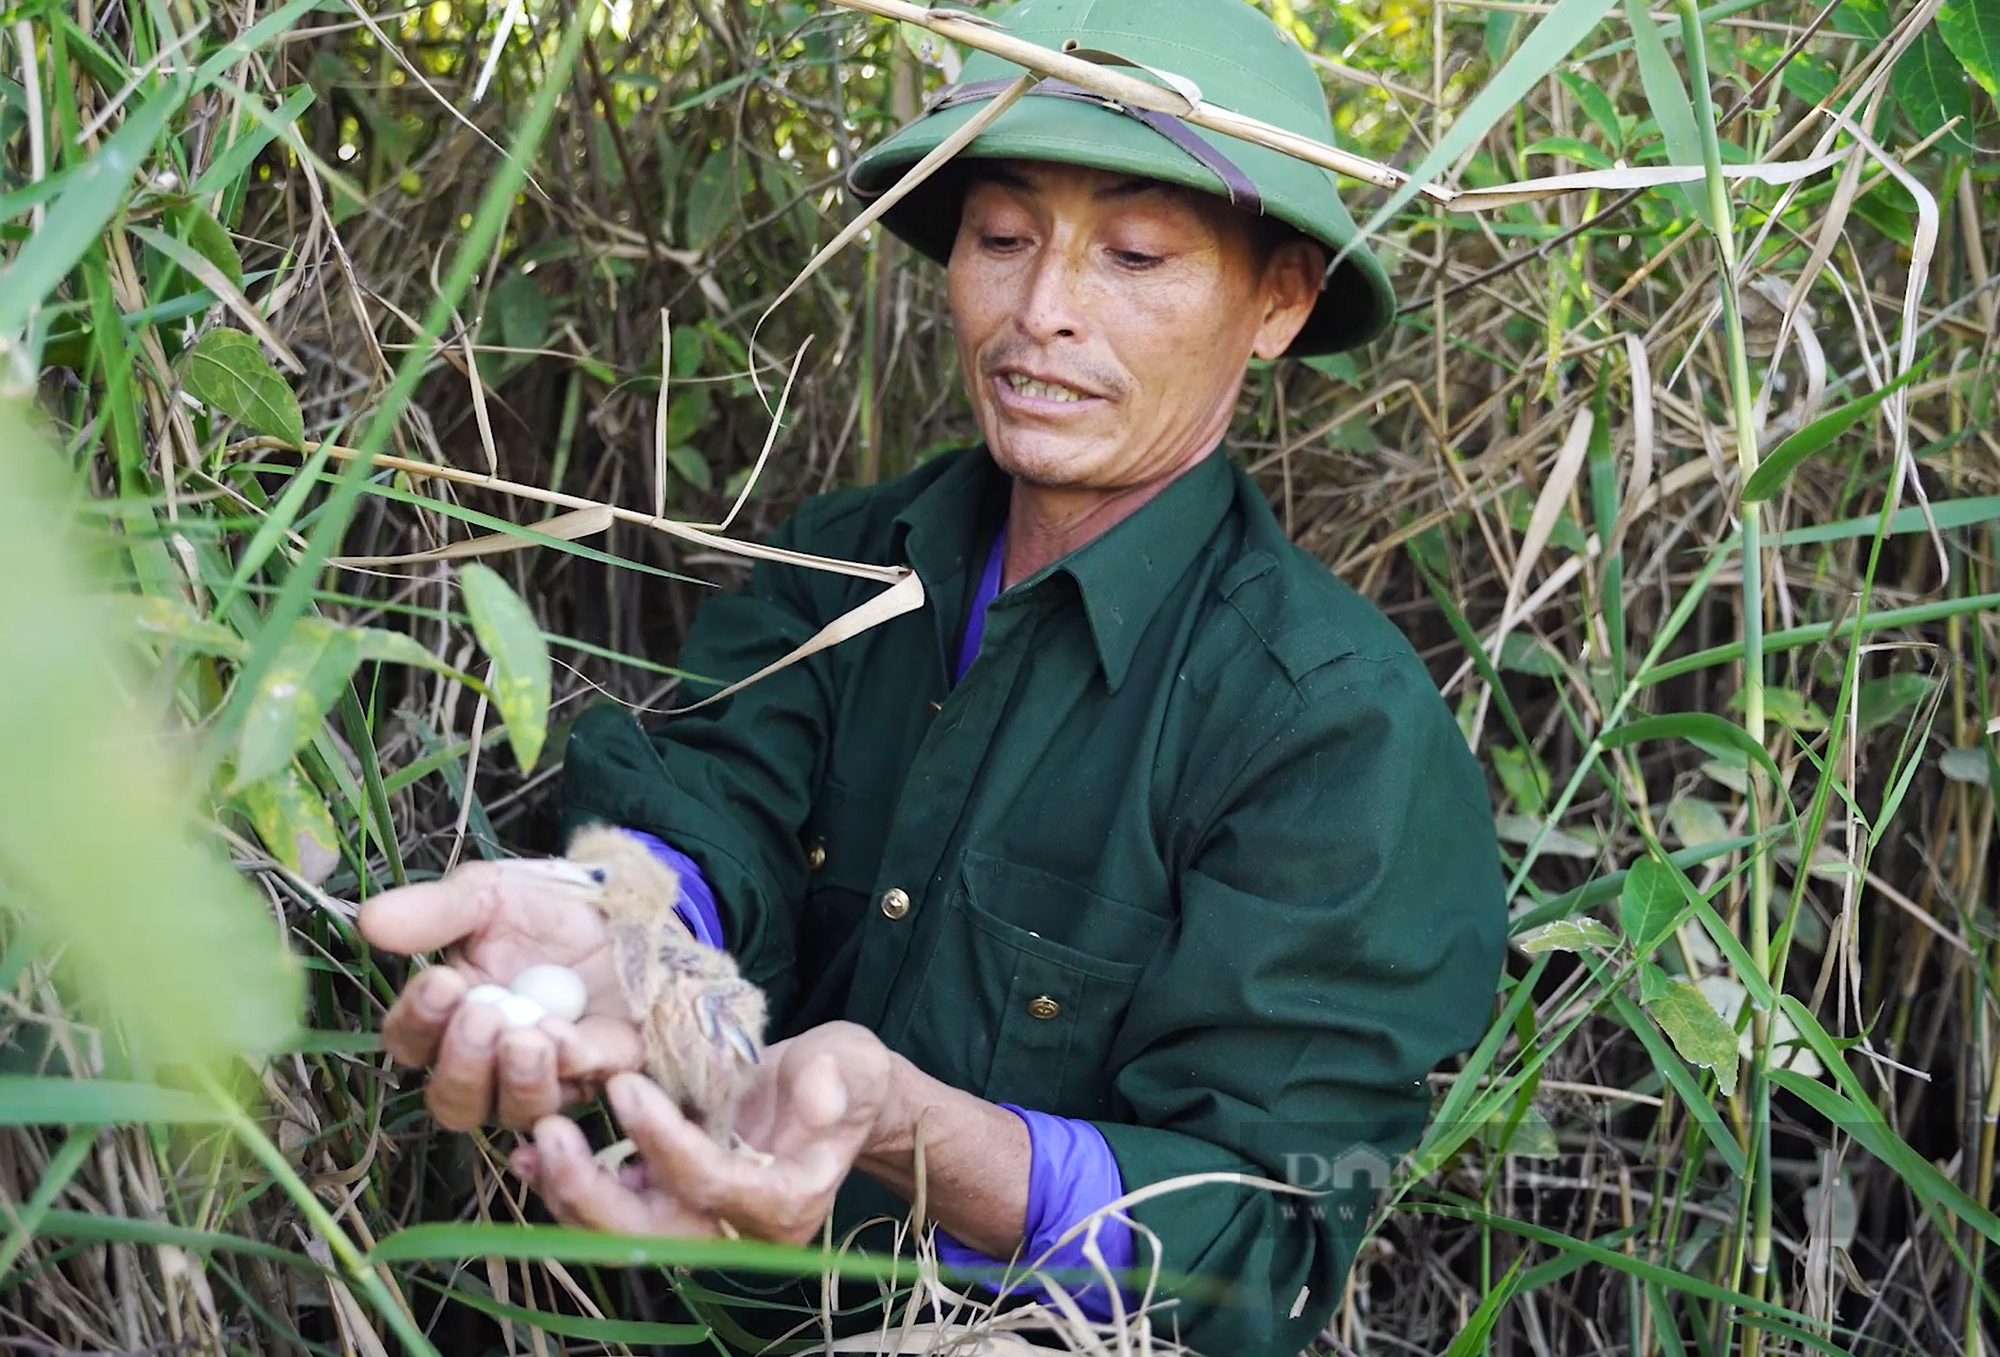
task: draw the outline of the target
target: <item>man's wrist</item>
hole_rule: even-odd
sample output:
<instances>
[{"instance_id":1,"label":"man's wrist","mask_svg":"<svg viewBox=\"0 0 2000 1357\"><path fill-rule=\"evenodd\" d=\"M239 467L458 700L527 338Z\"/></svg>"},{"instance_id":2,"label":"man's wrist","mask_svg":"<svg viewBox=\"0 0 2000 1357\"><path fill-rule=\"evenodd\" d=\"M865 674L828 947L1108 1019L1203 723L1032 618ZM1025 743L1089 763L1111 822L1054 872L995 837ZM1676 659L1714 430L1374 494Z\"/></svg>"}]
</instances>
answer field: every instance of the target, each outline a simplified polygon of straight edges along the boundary
<instances>
[{"instance_id":1,"label":"man's wrist","mask_svg":"<svg viewBox=\"0 0 2000 1357\"><path fill-rule=\"evenodd\" d=\"M900 1054L889 1050L887 1057L889 1063L881 1101L874 1120L855 1162L855 1167L873 1176L894 1182L912 1173L919 1109L913 1109L912 1075L920 1075L915 1066Z\"/></svg>"}]
</instances>

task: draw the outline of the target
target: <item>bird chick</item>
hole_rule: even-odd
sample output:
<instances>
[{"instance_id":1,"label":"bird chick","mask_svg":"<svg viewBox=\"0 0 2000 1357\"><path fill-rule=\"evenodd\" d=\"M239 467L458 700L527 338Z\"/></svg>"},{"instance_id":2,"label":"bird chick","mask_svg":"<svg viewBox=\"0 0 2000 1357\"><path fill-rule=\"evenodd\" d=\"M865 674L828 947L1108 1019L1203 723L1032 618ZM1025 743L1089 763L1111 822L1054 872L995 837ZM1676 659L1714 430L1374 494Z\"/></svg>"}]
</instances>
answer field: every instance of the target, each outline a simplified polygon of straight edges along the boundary
<instances>
[{"instance_id":1,"label":"bird chick","mask_svg":"<svg viewBox=\"0 0 2000 1357\"><path fill-rule=\"evenodd\" d=\"M741 977L731 955L697 940L675 910L680 885L676 873L633 836L606 826L587 826L573 835L565 855L598 882L597 906L606 918L616 971L641 1034L648 1073L686 1115L726 1149L734 1147L735 1112L753 1082L761 1056L767 1004L760 988Z\"/></svg>"}]
</instances>

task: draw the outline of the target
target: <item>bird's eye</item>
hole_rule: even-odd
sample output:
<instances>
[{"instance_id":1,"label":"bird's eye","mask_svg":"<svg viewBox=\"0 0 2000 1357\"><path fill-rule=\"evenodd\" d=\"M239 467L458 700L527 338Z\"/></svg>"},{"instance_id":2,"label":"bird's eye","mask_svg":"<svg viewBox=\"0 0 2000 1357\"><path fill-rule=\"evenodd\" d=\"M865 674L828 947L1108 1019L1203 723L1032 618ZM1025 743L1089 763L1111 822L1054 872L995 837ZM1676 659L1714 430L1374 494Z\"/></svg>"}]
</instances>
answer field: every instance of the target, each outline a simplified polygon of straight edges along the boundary
<instances>
[{"instance_id":1,"label":"bird's eye","mask_svg":"<svg viewBox=\"0 0 2000 1357\"><path fill-rule=\"evenodd\" d=\"M610 874L601 866L588 868L588 874L594 883L601 886L607 883Z\"/></svg>"}]
</instances>

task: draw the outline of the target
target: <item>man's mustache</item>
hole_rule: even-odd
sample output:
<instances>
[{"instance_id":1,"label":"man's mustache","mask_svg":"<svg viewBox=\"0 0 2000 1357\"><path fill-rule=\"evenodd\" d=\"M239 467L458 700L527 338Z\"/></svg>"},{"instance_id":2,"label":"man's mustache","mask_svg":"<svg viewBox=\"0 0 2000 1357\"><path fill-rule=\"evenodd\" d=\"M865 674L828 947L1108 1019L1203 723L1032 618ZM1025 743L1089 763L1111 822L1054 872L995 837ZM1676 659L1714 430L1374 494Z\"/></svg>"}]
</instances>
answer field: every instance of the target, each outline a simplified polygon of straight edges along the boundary
<instances>
[{"instance_id":1,"label":"man's mustache","mask_svg":"<svg viewBox=\"0 0 2000 1357\"><path fill-rule=\"evenodd\" d=\"M1015 340L1003 343L982 355L978 366L982 376L990 378L1010 369L1027 371L1078 390L1108 397L1123 395L1128 384L1122 373L1072 358L1055 359L1032 343Z\"/></svg>"}]
</instances>

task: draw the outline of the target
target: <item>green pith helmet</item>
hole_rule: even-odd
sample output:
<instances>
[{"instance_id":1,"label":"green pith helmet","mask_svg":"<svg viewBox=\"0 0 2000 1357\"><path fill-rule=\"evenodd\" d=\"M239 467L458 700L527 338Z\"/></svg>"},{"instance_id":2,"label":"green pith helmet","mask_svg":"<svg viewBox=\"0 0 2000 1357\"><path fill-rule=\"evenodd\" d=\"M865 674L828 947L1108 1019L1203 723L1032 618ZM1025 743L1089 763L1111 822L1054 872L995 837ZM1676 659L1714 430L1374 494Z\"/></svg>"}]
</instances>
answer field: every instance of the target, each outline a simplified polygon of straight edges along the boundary
<instances>
[{"instance_id":1,"label":"green pith helmet","mask_svg":"<svg viewBox=\"0 0 2000 1357\"><path fill-rule=\"evenodd\" d=\"M1341 202L1331 172L1272 150L1143 110L1115 109L1073 87L1045 81L976 138L959 157L1055 161L1143 176L1227 197L1238 205L1274 216L1328 247L1330 257L1355 241L1357 226ZM1020 0L990 17L1005 33L1060 52L1069 47L1109 52L1134 63L1119 73L1146 78L1147 67L1195 82L1204 101L1332 145L1332 124L1317 76L1304 52L1246 0ZM960 80L927 112L869 151L852 169L851 184L864 198L879 195L969 118L978 107L1023 72L1014 64L980 51L967 59ZM1365 246L1355 246L1328 280L1313 313L1287 352L1301 356L1329 353L1366 343L1387 328L1395 302L1386 272ZM954 214L939 211L936 199L917 192L891 209L883 220L892 231L933 260L947 261L958 224Z\"/></svg>"}]
</instances>

